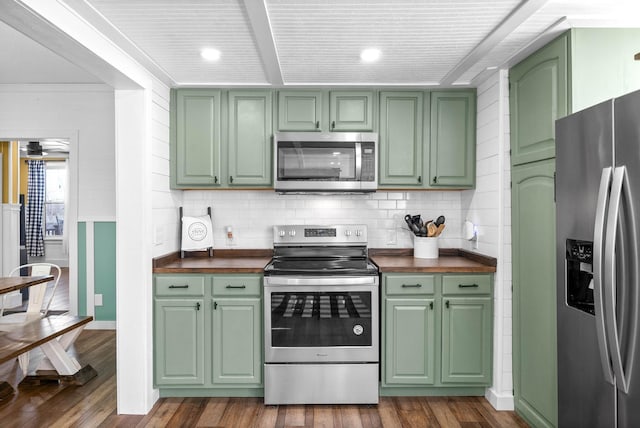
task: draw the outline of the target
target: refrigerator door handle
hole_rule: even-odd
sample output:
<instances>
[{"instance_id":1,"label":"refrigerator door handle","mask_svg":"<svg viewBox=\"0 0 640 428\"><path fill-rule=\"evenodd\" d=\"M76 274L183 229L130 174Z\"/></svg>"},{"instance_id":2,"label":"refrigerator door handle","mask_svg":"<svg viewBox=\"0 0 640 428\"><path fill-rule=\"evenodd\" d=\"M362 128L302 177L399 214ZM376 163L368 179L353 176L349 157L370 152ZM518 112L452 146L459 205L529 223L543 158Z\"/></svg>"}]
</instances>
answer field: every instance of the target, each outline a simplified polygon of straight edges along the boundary
<instances>
[{"instance_id":1,"label":"refrigerator door handle","mask_svg":"<svg viewBox=\"0 0 640 428\"><path fill-rule=\"evenodd\" d=\"M601 363L605 381L614 386L614 376L611 368L609 347L607 341L605 325L603 297L603 256L604 244L605 220L607 212L607 203L609 199L610 187L612 172L612 167L605 167L602 171L597 201L595 222L594 226L593 249L593 267L594 297L597 339Z\"/></svg>"},{"instance_id":2,"label":"refrigerator door handle","mask_svg":"<svg viewBox=\"0 0 640 428\"><path fill-rule=\"evenodd\" d=\"M605 277L609 284L604 294L604 302L606 307L605 316L605 321L607 332L607 337L610 345L611 359L617 388L627 394L629 390L629 380L625 372L622 360L620 335L618 329L616 306L617 277L616 272L616 237L623 189L628 202L631 199L630 190L625 166L615 167L613 178L610 207L608 214L605 247ZM635 231L634 219L630 221L630 236L626 237L633 243L632 249L637 242ZM627 259L624 246L619 247L620 252L617 256L622 257L622 261ZM628 348L628 352L633 355L635 351L635 334L633 341ZM637 269L637 260L633 260L632 269ZM631 280L638 280L634 270ZM637 314L637 309L633 309L635 318ZM619 284L625 288L629 284ZM637 328L634 322L633 329Z\"/></svg>"}]
</instances>

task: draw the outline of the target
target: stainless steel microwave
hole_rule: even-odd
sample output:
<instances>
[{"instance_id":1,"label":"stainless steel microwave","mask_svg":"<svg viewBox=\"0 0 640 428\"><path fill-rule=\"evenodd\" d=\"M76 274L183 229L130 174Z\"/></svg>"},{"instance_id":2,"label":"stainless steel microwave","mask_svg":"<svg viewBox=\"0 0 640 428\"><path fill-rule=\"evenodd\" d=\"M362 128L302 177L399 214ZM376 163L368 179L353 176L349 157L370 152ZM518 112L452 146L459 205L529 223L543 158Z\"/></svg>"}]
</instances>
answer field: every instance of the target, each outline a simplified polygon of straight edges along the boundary
<instances>
[{"instance_id":1,"label":"stainless steel microwave","mask_svg":"<svg viewBox=\"0 0 640 428\"><path fill-rule=\"evenodd\" d=\"M275 133L274 138L274 187L277 192L285 193L289 192L308 193L314 192L325 193L334 193L347 192L356 193L373 192L377 190L378 172L378 133L337 132L326 133L304 132L291 132L289 133Z\"/></svg>"}]
</instances>

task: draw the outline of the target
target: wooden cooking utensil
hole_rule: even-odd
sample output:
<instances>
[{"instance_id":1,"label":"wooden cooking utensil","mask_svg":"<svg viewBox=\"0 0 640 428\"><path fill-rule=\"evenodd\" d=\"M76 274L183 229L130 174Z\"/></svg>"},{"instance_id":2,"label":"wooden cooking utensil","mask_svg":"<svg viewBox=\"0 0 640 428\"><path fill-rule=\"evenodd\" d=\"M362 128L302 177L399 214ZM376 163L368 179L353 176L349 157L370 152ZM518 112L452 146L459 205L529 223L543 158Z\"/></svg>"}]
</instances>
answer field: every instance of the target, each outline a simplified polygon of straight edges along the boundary
<instances>
[{"instance_id":1,"label":"wooden cooking utensil","mask_svg":"<svg viewBox=\"0 0 640 428\"><path fill-rule=\"evenodd\" d=\"M427 236L430 237L434 237L437 232L438 227L432 222L429 222L427 225Z\"/></svg>"},{"instance_id":2,"label":"wooden cooking utensil","mask_svg":"<svg viewBox=\"0 0 640 428\"><path fill-rule=\"evenodd\" d=\"M436 231L434 235L436 237L440 235L444 229L445 228L445 224L443 223L438 226L437 225Z\"/></svg>"}]
</instances>

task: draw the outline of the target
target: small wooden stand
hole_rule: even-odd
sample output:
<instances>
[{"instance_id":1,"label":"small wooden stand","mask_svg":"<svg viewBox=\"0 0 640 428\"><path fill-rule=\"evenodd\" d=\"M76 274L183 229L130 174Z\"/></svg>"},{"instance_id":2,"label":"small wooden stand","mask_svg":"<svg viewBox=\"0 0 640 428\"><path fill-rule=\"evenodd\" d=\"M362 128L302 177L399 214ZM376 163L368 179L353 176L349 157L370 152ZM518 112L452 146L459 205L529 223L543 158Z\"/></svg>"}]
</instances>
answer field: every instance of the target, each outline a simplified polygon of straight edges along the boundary
<instances>
[{"instance_id":1,"label":"small wooden stand","mask_svg":"<svg viewBox=\"0 0 640 428\"><path fill-rule=\"evenodd\" d=\"M183 207L179 207L179 215L180 229L179 236L180 234L180 239L182 239L182 229L183 221L182 223L183 211ZM211 207L207 207L207 213L209 216L213 225L212 216L212 209ZM213 247L209 247L206 251L207 251L209 257L213 257ZM180 252L180 258L184 258L185 256L185 251L181 249Z\"/></svg>"}]
</instances>

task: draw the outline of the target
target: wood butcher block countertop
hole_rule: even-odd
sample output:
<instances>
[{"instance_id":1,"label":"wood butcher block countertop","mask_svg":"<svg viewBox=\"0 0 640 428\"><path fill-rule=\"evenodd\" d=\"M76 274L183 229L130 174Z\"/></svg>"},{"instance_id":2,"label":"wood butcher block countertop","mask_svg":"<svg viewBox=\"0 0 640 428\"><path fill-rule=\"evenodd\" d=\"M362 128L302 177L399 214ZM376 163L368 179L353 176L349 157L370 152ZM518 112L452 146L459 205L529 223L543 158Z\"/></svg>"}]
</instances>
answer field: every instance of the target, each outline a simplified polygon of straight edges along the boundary
<instances>
[{"instance_id":1,"label":"wood butcher block countertop","mask_svg":"<svg viewBox=\"0 0 640 428\"><path fill-rule=\"evenodd\" d=\"M272 254L272 250L214 250L214 257L208 257L204 255L199 255L182 258L179 257L179 253L174 253L167 256L153 259L153 273L203 273L207 274L226 273L263 273L264 268L271 259Z\"/></svg>"},{"instance_id":2,"label":"wood butcher block countertop","mask_svg":"<svg viewBox=\"0 0 640 428\"><path fill-rule=\"evenodd\" d=\"M439 256L437 259L426 259L413 257L412 249L400 250L380 250L372 249L369 254L370 258L378 267L381 273L393 272L420 273L491 273L496 272L497 259L465 250L457 249L440 249Z\"/></svg>"},{"instance_id":3,"label":"wood butcher block countertop","mask_svg":"<svg viewBox=\"0 0 640 428\"><path fill-rule=\"evenodd\" d=\"M425 272L440 273L491 273L496 271L496 259L481 254L459 249L440 249L439 259L429 259L413 258L413 249L369 249L369 257L378 267L381 273L392 272L406 272L421 273ZM203 273L207 274L228 273L263 273L264 268L270 260L272 255L272 249L259 249L257 250L214 250L214 257L207 257L205 253L180 259L179 252L153 259L153 273Z\"/></svg>"}]
</instances>

